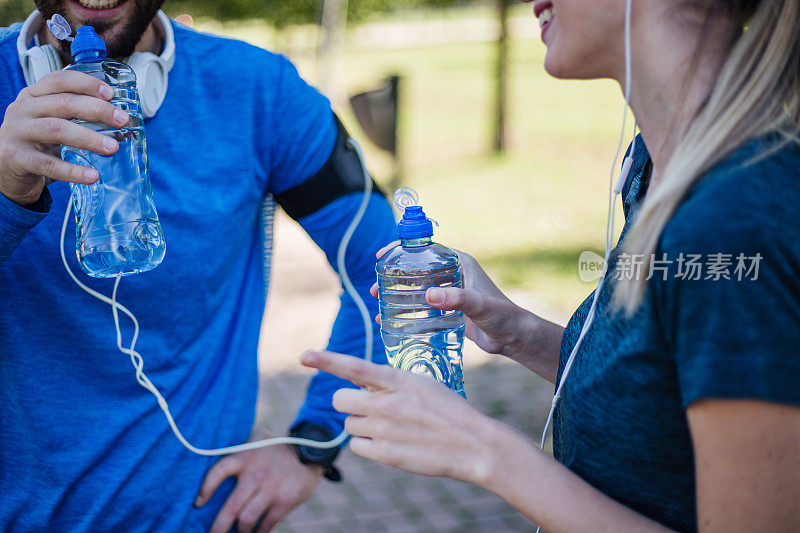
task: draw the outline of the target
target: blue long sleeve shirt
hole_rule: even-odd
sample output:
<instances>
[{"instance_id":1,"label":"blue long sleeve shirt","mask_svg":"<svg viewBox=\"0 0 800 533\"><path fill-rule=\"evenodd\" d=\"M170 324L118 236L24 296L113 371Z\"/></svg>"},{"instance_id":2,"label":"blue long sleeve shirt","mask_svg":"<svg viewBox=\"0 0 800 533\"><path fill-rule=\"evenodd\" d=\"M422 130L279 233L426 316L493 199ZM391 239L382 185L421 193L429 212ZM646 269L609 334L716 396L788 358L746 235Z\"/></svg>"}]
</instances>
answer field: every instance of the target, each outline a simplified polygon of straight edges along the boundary
<instances>
[{"instance_id":1,"label":"blue long sleeve shirt","mask_svg":"<svg viewBox=\"0 0 800 533\"><path fill-rule=\"evenodd\" d=\"M267 194L283 192L314 175L329 158L337 135L329 102L301 79L287 59L238 41L199 33L175 24L176 56L165 101L155 117L145 122L152 187L168 248L163 263L152 271L122 279L117 298L136 315L142 328L136 348L143 355L146 374L166 397L179 427L190 442L205 449L246 442L254 421L258 387L256 351L265 299L264 234L258 213ZM205 474L216 459L194 455L173 436L153 397L136 382L130 360L116 349L111 308L82 291L69 278L59 258L59 231L69 197L69 185L55 181L45 195L43 213L25 209L0 196L0 500L0 529L7 531L207 531L233 484L229 482L201 510L191 506ZM384 197L373 193L365 216L354 235L345 258L348 272L373 315L378 304L367 292L374 279L374 251L394 238L394 218ZM299 221L334 266L338 245L363 196L357 193L339 199ZM313 378L297 420L310 420L340 431L344 418L331 407L332 392L350 383L321 373ZM20 25L0 30L0 117L25 85L15 47ZM344 293L328 347L341 352L364 356L364 327L351 297ZM84 283L108 295L114 280L88 278L81 272L74 253L74 224L70 221L65 244L70 267ZM386 361L377 326L373 330L376 360ZM130 343L133 327L124 317L121 324L124 343Z\"/></svg>"}]
</instances>

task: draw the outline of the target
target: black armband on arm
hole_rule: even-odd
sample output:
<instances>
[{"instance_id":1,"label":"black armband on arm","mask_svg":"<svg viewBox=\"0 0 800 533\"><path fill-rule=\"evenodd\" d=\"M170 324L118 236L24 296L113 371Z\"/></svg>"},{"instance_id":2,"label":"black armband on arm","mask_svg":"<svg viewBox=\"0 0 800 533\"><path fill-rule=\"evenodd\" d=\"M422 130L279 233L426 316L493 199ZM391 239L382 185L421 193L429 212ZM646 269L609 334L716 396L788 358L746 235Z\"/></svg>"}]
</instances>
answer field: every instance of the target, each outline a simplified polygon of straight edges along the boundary
<instances>
[{"instance_id":1,"label":"black armband on arm","mask_svg":"<svg viewBox=\"0 0 800 533\"><path fill-rule=\"evenodd\" d=\"M315 175L296 186L280 194L275 195L275 200L291 218L297 220L315 212L341 197L352 192L363 191L365 187L362 164L357 152L348 142L349 135L338 117L334 115L337 129L337 136L335 145L332 153L328 160ZM373 180L373 191L382 193Z\"/></svg>"}]
</instances>

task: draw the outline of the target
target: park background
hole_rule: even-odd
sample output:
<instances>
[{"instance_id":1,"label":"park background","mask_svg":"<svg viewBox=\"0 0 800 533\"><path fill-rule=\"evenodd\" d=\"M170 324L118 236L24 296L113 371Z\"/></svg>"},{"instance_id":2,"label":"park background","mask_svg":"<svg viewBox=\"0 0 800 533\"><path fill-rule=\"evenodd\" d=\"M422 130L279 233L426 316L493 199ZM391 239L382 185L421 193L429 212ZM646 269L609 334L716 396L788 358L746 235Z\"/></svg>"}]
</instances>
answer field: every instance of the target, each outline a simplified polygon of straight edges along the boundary
<instances>
[{"instance_id":1,"label":"park background","mask_svg":"<svg viewBox=\"0 0 800 533\"><path fill-rule=\"evenodd\" d=\"M286 55L297 65L303 77L327 95L352 134L365 147L369 168L384 191L391 192L396 165L391 155L372 144L355 118L348 97L383 86L386 76L400 75L398 130L398 150L402 184L416 188L426 212L440 224L434 240L474 255L496 282L517 303L562 325L593 287L578 277L578 257L583 250L603 250L609 174L616 146L623 103L618 86L609 81L563 81L550 78L542 68L545 51L531 5L502 0L455 2L451 0L166 0L164 10L197 30L237 38ZM533 531L534 527L492 494L458 482L414 476L362 460L347 451L339 461L345 480L341 485L324 482L309 503L293 512L277 531L468 531L472 532ZM284 433L301 399L310 373L298 365L298 357L304 349L323 347L338 304L339 283L320 253L295 222L280 213L276 221L275 257L270 299L265 313L260 346L261 396L258 423L276 433ZM486 414L505 421L538 441L553 387L514 363L484 353L469 341L465 347L465 381L470 402ZM33 7L31 0L0 0L0 27L24 19Z\"/></svg>"}]
</instances>

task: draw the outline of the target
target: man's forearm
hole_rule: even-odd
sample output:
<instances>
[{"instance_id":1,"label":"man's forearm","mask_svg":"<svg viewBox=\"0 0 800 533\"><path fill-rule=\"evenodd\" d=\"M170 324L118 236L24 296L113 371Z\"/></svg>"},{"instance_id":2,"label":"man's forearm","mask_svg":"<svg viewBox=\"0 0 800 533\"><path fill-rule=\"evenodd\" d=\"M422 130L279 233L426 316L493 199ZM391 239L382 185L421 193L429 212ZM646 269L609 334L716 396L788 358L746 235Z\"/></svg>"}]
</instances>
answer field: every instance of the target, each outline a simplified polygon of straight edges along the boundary
<instances>
[{"instance_id":1,"label":"man's forearm","mask_svg":"<svg viewBox=\"0 0 800 533\"><path fill-rule=\"evenodd\" d=\"M328 426L337 433L342 429L345 416L334 409L331 404L332 395L342 387L355 387L351 382L326 373L318 373L312 379L307 390L306 399L292 426L293 427L302 421L307 421ZM365 346L366 338L363 319L352 297L347 293L343 293L340 298L340 308L333 325L327 349L359 357L365 357ZM371 361L378 363L386 363L386 356L378 325L370 320L371 333L373 344ZM375 302L369 294L365 284L362 280L357 286L358 292L370 308L371 314L378 311L372 306Z\"/></svg>"},{"instance_id":2,"label":"man's forearm","mask_svg":"<svg viewBox=\"0 0 800 533\"><path fill-rule=\"evenodd\" d=\"M646 532L662 532L670 530L620 504L596 489L548 455L544 454L529 440L508 426L501 425L501 430L493 432L492 441L486 448L489 453L484 460L486 466L477 472L485 472L482 479L474 480L480 485L501 497L524 516L550 533L567 532L637 531Z\"/></svg>"},{"instance_id":3,"label":"man's forearm","mask_svg":"<svg viewBox=\"0 0 800 533\"><path fill-rule=\"evenodd\" d=\"M546 320L520 307L515 326L518 333L518 340L512 344L506 345L501 354L523 365L554 384L556 380L561 343L564 330L562 326Z\"/></svg>"},{"instance_id":4,"label":"man's forearm","mask_svg":"<svg viewBox=\"0 0 800 533\"><path fill-rule=\"evenodd\" d=\"M368 307L370 332L373 341L372 360L377 363L386 363L386 355L380 336L380 328L371 319L378 311L377 300L370 295L369 289L375 279L375 251L392 240L396 227L391 209L386 199L373 191L362 220L355 229L348 246L345 261L347 272L361 299ZM325 254L332 268L338 269L337 257L342 238L363 200L363 193L356 192L336 200L312 214L300 219L300 224ZM305 420L326 425L337 431L341 430L345 416L334 409L331 404L331 399L335 391L345 386L354 386L345 380L328 374L319 373L311 380L304 404L293 425ZM333 325L327 349L360 357L365 357L366 332L362 315L353 297L346 291L340 295L340 307Z\"/></svg>"}]
</instances>

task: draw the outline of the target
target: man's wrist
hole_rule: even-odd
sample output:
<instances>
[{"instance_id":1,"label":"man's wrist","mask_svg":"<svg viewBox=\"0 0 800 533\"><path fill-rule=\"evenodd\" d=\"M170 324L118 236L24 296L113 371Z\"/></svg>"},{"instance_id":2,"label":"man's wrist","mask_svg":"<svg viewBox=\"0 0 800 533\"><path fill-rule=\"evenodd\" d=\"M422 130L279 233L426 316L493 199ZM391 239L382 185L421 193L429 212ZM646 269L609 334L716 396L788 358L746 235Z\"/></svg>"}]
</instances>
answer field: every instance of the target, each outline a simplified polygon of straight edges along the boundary
<instances>
[{"instance_id":1,"label":"man's wrist","mask_svg":"<svg viewBox=\"0 0 800 533\"><path fill-rule=\"evenodd\" d=\"M299 461L304 465L318 467L322 475L327 479L334 481L340 481L342 478L340 472L333 464L340 450L339 447L327 448L317 448L308 446L296 445L292 445ZM320 442L326 442L334 439L335 435L333 431L324 426L307 421L303 421L290 430L290 436Z\"/></svg>"},{"instance_id":2,"label":"man's wrist","mask_svg":"<svg viewBox=\"0 0 800 533\"><path fill-rule=\"evenodd\" d=\"M292 445L298 459L302 465L308 468L319 477L323 477L333 482L339 482L343 479L341 473L337 467L333 464L327 465L323 465L315 462L311 462L308 460L299 452L300 446Z\"/></svg>"},{"instance_id":3,"label":"man's wrist","mask_svg":"<svg viewBox=\"0 0 800 533\"><path fill-rule=\"evenodd\" d=\"M52 202L52 198L46 186L39 193L38 195L23 196L11 195L0 189L0 193L16 205L24 209L38 213L47 213L50 209Z\"/></svg>"},{"instance_id":4,"label":"man's wrist","mask_svg":"<svg viewBox=\"0 0 800 533\"><path fill-rule=\"evenodd\" d=\"M39 202L43 193L43 190L37 194L36 187L31 187L25 190L18 190L17 183L1 178L0 179L0 193L12 202L19 206L27 209L29 205L35 204Z\"/></svg>"},{"instance_id":5,"label":"man's wrist","mask_svg":"<svg viewBox=\"0 0 800 533\"><path fill-rule=\"evenodd\" d=\"M325 472L325 468L319 464L313 463L301 463L301 464L313 472L318 477L322 477ZM298 459L299 461L299 456Z\"/></svg>"}]
</instances>

